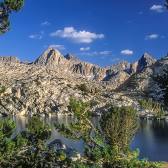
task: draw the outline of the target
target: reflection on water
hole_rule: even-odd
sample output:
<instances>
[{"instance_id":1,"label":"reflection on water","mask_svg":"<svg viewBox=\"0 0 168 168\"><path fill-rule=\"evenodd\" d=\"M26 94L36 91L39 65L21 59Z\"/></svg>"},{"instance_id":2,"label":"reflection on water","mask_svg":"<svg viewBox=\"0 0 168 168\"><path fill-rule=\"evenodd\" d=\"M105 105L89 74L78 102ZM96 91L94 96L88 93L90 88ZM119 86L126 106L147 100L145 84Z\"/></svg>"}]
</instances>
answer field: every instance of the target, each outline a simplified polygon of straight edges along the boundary
<instances>
[{"instance_id":1,"label":"reflection on water","mask_svg":"<svg viewBox=\"0 0 168 168\"><path fill-rule=\"evenodd\" d=\"M60 116L51 116L53 117L43 118L43 120L44 122L49 124L52 130L50 139L46 142L49 143L55 139L59 139L65 144L69 147L76 149L79 153L83 153L84 147L84 145L83 140L71 140L64 137L60 134L58 132L55 128L54 125L56 123L68 125L73 122L73 118L72 117ZM16 116L12 118L14 120L16 124L16 128L14 134L15 135L20 132L26 129L26 128L28 124L28 118L26 117L20 116Z\"/></svg>"},{"instance_id":2,"label":"reflection on water","mask_svg":"<svg viewBox=\"0 0 168 168\"><path fill-rule=\"evenodd\" d=\"M140 126L138 131L137 132L131 145L131 149L137 149L137 147L140 151L140 158L147 158L152 161L168 161L168 121L160 121L144 120L140 120ZM75 149L82 154L84 150L84 144L83 140L71 140L64 137L60 134L58 132L55 128L54 125L56 123L68 125L74 121L73 117L61 116L53 116L49 118L43 118L43 121L51 126L52 131L50 139L49 138L48 143L56 139L60 139L63 143L67 145L67 146ZM16 122L16 126L15 135L20 132L26 129L28 122L28 118L19 116L15 117L12 119ZM95 126L99 126L98 122L98 118L93 118L93 122Z\"/></svg>"},{"instance_id":3,"label":"reflection on water","mask_svg":"<svg viewBox=\"0 0 168 168\"><path fill-rule=\"evenodd\" d=\"M160 120L162 121L156 120L140 120L140 127L137 133L136 134L131 146L132 150L133 149L139 148L140 152L140 158L147 158L152 161L168 161L168 121Z\"/></svg>"}]
</instances>

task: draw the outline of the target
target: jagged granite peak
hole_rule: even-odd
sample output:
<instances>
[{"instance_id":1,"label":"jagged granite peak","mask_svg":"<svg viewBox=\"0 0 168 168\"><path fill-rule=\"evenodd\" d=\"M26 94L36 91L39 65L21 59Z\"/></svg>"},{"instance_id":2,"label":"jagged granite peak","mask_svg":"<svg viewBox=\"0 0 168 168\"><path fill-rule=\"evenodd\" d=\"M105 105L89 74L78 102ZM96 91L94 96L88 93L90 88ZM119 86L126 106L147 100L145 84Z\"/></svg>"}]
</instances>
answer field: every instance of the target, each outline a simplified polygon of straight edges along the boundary
<instances>
[{"instance_id":1,"label":"jagged granite peak","mask_svg":"<svg viewBox=\"0 0 168 168\"><path fill-rule=\"evenodd\" d=\"M10 63L8 64L15 63L20 63L20 61L17 57L13 56L0 56L0 62L3 63Z\"/></svg>"},{"instance_id":2,"label":"jagged granite peak","mask_svg":"<svg viewBox=\"0 0 168 168\"><path fill-rule=\"evenodd\" d=\"M54 48L48 48L40 57L35 60L34 64L43 65L47 65L51 66L53 65L57 65L64 61L65 61L65 59L61 53L57 50Z\"/></svg>"},{"instance_id":3,"label":"jagged granite peak","mask_svg":"<svg viewBox=\"0 0 168 168\"><path fill-rule=\"evenodd\" d=\"M149 53L145 52L141 58L139 59L137 67L137 72L140 72L144 70L144 68L148 67L154 64L155 62L156 64L156 59L151 55Z\"/></svg>"},{"instance_id":4,"label":"jagged granite peak","mask_svg":"<svg viewBox=\"0 0 168 168\"><path fill-rule=\"evenodd\" d=\"M126 61L122 61L122 62L112 65L107 71L108 75L113 75L121 71L124 71L129 72L130 67L130 63L129 63Z\"/></svg>"},{"instance_id":5,"label":"jagged granite peak","mask_svg":"<svg viewBox=\"0 0 168 168\"><path fill-rule=\"evenodd\" d=\"M150 55L146 53L142 56L140 60L131 65L129 62L122 62L111 67L101 68L100 66L82 61L73 61L74 57L70 54L64 57L60 52L52 48L48 48L33 64L25 64L21 63L17 64L7 64L11 62L18 62L17 58L9 57L0 57L0 84L6 88L4 92L0 93L0 114L19 114L24 115L46 113L44 114L54 113L58 114L69 113L68 108L70 98L73 97L85 101L95 102L91 111L94 112L102 112L102 109L107 110L105 105L112 104L122 106L131 106L138 102L135 95L142 96L150 91L154 96L163 94L158 94L159 87L153 79L152 76L163 75L164 68L168 68L168 59L162 59L157 61ZM86 94L81 87L84 83L86 86ZM138 68L142 71L137 72Z\"/></svg>"},{"instance_id":6,"label":"jagged granite peak","mask_svg":"<svg viewBox=\"0 0 168 168\"><path fill-rule=\"evenodd\" d=\"M71 70L74 72L72 73L77 73L82 75L90 79L99 80L97 81L103 80L103 79L106 75L106 69L104 68L102 68L97 65L92 64L85 62L78 62L80 63L73 64L73 67L72 65Z\"/></svg>"},{"instance_id":7,"label":"jagged granite peak","mask_svg":"<svg viewBox=\"0 0 168 168\"><path fill-rule=\"evenodd\" d=\"M57 50L53 48L50 48L44 52L34 63L34 64L38 65L47 66L50 68L57 68L62 70L68 72L75 74L79 74L88 79L100 81L104 81L105 80L110 81L108 80L113 81L110 79L114 77L112 76L116 74L119 72L125 72L129 74L130 64L129 62L123 61L108 68L103 68L97 65L92 64L87 62L82 61L73 55L72 54L68 54L64 56Z\"/></svg>"}]
</instances>

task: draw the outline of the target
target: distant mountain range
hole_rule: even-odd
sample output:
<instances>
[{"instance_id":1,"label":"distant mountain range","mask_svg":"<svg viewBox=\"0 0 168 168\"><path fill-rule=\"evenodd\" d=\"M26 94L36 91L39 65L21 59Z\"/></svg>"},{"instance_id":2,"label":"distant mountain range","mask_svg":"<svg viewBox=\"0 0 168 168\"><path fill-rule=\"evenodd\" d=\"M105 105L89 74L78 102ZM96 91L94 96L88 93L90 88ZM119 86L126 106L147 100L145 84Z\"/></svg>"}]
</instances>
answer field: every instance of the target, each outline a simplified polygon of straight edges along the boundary
<instances>
[{"instance_id":1,"label":"distant mountain range","mask_svg":"<svg viewBox=\"0 0 168 168\"><path fill-rule=\"evenodd\" d=\"M163 100L164 93L164 89L160 87L153 77L164 73L164 69L168 69L168 57L157 60L147 53L144 53L138 61L134 63L129 63L125 61L111 66L103 68L93 64L79 60L78 58L70 54L64 56L57 50L53 48L49 48L32 63L20 62L18 58L14 57L0 57L0 87L5 86L5 90L0 97L0 112L8 114L12 113L17 114L25 114L46 113L44 114L53 113L68 113L67 107L70 97L75 97L87 101L96 101L95 106L91 107L93 112L103 111L109 102L118 105L133 105L138 104L137 99L141 96L147 95L157 100ZM86 86L83 88L80 86Z\"/></svg>"}]
</instances>

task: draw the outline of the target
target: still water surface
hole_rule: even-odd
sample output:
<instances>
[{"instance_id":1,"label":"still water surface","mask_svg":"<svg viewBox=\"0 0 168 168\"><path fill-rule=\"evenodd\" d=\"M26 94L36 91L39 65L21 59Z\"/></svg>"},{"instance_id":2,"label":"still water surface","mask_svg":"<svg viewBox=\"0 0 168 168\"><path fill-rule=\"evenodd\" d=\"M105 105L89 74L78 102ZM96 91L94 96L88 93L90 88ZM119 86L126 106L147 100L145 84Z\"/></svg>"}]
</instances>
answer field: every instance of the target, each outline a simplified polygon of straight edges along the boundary
<instances>
[{"instance_id":1,"label":"still water surface","mask_svg":"<svg viewBox=\"0 0 168 168\"><path fill-rule=\"evenodd\" d=\"M140 120L140 126L138 132L137 132L131 145L131 148L134 149L138 148L140 151L140 158L148 158L148 160L155 161L168 161L168 120L160 120L162 121L156 120Z\"/></svg>"},{"instance_id":2,"label":"still water surface","mask_svg":"<svg viewBox=\"0 0 168 168\"><path fill-rule=\"evenodd\" d=\"M137 147L140 151L140 158L148 158L148 160L155 161L168 161L168 121L160 121L144 120L140 120L140 125L139 129L136 134L131 145L131 149L137 149ZM53 141L55 139L61 139L61 141L69 147L76 149L78 152L83 153L84 148L84 144L82 139L77 141L68 139L63 136L56 131L54 124L57 122L61 124L61 123L68 124L74 121L72 117L61 116L59 117L55 116L51 116L53 117L43 119L45 120L43 121L47 123L51 126L52 130L51 138L47 141L49 142ZM18 116L19 117L14 117L13 119L16 123L16 128L15 133L21 132L21 131L26 129L26 125L28 124L28 121L26 117L22 117Z\"/></svg>"}]
</instances>

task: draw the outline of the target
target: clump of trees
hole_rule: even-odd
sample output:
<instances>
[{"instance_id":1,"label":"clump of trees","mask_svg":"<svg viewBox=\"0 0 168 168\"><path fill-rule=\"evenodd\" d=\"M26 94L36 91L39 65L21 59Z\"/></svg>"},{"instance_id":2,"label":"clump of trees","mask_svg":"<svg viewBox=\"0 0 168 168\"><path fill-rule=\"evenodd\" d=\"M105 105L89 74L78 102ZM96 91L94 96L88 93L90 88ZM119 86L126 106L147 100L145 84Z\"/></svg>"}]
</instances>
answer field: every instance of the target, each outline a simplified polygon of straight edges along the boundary
<instances>
[{"instance_id":1,"label":"clump of trees","mask_svg":"<svg viewBox=\"0 0 168 168\"><path fill-rule=\"evenodd\" d=\"M81 83L83 84L76 85L76 89L77 89L83 92L81 93L84 95L88 95L89 93L93 95L100 93L101 90L97 87L88 86L86 83Z\"/></svg>"},{"instance_id":2,"label":"clump of trees","mask_svg":"<svg viewBox=\"0 0 168 168\"><path fill-rule=\"evenodd\" d=\"M0 94L4 93L6 91L6 87L2 85L0 85Z\"/></svg>"},{"instance_id":3,"label":"clump of trees","mask_svg":"<svg viewBox=\"0 0 168 168\"><path fill-rule=\"evenodd\" d=\"M24 0L4 0L1 2L0 0L0 34L2 34L8 31L10 27L10 22L9 17L12 12L16 12L20 10L22 7L24 3Z\"/></svg>"},{"instance_id":4,"label":"clump of trees","mask_svg":"<svg viewBox=\"0 0 168 168\"><path fill-rule=\"evenodd\" d=\"M90 89L88 87L86 83L82 83L82 84L76 86L78 90L82 91L83 95L88 95L89 92L90 94Z\"/></svg>"},{"instance_id":5,"label":"clump of trees","mask_svg":"<svg viewBox=\"0 0 168 168\"><path fill-rule=\"evenodd\" d=\"M57 152L57 153L52 150L48 149L46 145L46 140L50 137L51 131L49 126L41 120L38 116L34 116L33 118L30 118L26 130L20 133L15 135L15 130L16 126L14 122L12 120L8 119L2 119L0 122L0 167L11 167L9 168L24 167L40 168L49 167L62 167L64 164L66 168L67 167L70 166L69 165L66 158L64 153L62 152Z\"/></svg>"},{"instance_id":6,"label":"clump of trees","mask_svg":"<svg viewBox=\"0 0 168 168\"><path fill-rule=\"evenodd\" d=\"M140 102L139 103L142 108L145 109L149 110L150 112L154 114L154 116L158 118L162 118L165 114L165 111L163 105L157 102L152 100L153 99L142 99L138 101Z\"/></svg>"},{"instance_id":7,"label":"clump of trees","mask_svg":"<svg viewBox=\"0 0 168 168\"><path fill-rule=\"evenodd\" d=\"M156 168L160 166L156 163L144 160L142 161L138 160L138 152L134 151L132 152L129 148L130 143L135 132L137 128L137 123L136 112L132 108L128 107L124 107L120 108L112 106L110 110L105 114L101 120L101 122L96 125L93 124L89 109L88 104L78 100L71 99L69 106L69 108L74 114L75 119L73 123L68 126L56 124L56 127L60 133L63 133L65 137L76 139L83 139L85 145L85 149L84 156L79 160L73 161L68 158L66 154L63 150L59 151L55 151L50 149L46 146L46 140L51 136L51 130L49 126L45 123L37 116L30 118L26 130L14 136L15 124L12 120L6 119L0 121L0 167L23 167L42 168L46 167L89 168L104 168L108 167L115 168Z\"/></svg>"},{"instance_id":8,"label":"clump of trees","mask_svg":"<svg viewBox=\"0 0 168 168\"><path fill-rule=\"evenodd\" d=\"M69 107L72 113L73 112L76 119L74 123L67 127L60 125L62 126L57 125L58 130L69 138L83 139L85 144L85 148L84 159L72 164L78 167L95 167L100 168L104 167L118 168L122 167L127 168L136 167L141 168L146 168L150 167L152 168L159 167L158 163L150 162L145 160L141 161L138 158L138 151L131 151L129 147L133 137L137 129L137 118L136 111L130 107L120 107L122 108L111 106L110 110L105 114L103 116L100 122L96 125L93 124L89 109L87 104L75 99L71 99ZM81 108L83 110L78 110Z\"/></svg>"}]
</instances>

